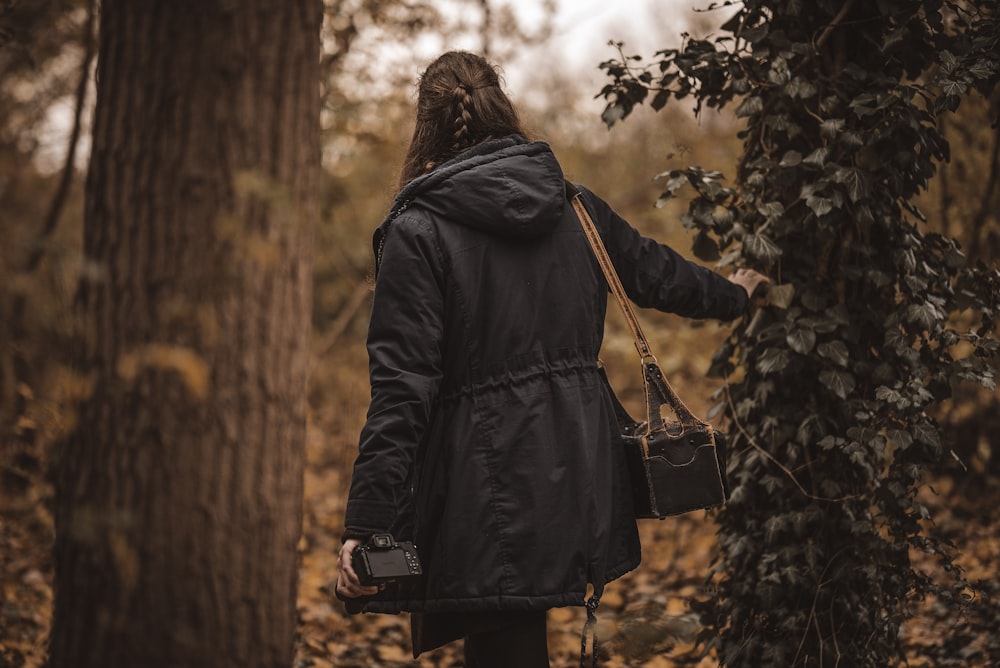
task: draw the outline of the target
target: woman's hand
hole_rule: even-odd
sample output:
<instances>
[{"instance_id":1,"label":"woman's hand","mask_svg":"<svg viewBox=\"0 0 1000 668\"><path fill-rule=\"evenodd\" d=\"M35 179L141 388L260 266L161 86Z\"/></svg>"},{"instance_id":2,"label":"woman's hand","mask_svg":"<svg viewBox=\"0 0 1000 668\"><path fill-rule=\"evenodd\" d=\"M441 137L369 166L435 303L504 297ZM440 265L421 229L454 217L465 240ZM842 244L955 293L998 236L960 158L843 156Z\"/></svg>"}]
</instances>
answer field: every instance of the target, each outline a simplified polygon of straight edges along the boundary
<instances>
[{"instance_id":1,"label":"woman's hand","mask_svg":"<svg viewBox=\"0 0 1000 668\"><path fill-rule=\"evenodd\" d=\"M354 538L345 541L340 552L339 567L339 573L336 588L337 593L341 596L347 598L355 598L363 596L370 596L378 593L379 588L375 586L365 586L361 584L356 573L353 568L352 559L354 549L362 543Z\"/></svg>"},{"instance_id":2,"label":"woman's hand","mask_svg":"<svg viewBox=\"0 0 1000 668\"><path fill-rule=\"evenodd\" d=\"M746 290L748 297L752 297L757 287L763 283L770 283L770 279L754 270L745 268L741 268L728 277L731 282L741 286Z\"/></svg>"}]
</instances>

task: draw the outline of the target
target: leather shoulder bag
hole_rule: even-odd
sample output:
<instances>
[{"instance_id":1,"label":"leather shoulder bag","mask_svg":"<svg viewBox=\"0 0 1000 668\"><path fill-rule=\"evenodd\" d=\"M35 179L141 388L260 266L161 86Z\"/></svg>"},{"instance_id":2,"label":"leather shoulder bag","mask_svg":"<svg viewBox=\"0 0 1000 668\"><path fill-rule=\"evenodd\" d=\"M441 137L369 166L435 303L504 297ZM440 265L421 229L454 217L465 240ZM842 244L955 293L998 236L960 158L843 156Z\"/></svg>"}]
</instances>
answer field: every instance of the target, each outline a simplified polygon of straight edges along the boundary
<instances>
[{"instance_id":1,"label":"leather shoulder bag","mask_svg":"<svg viewBox=\"0 0 1000 668\"><path fill-rule=\"evenodd\" d=\"M670 386L649 346L596 227L585 207L578 189L571 185L571 203L632 333L642 366L647 415L644 423L633 419L621 404L610 385L602 364L599 371L612 399L623 442L631 480L636 517L661 519L691 511L723 505L728 498L725 455L725 435L706 422L695 417Z\"/></svg>"}]
</instances>

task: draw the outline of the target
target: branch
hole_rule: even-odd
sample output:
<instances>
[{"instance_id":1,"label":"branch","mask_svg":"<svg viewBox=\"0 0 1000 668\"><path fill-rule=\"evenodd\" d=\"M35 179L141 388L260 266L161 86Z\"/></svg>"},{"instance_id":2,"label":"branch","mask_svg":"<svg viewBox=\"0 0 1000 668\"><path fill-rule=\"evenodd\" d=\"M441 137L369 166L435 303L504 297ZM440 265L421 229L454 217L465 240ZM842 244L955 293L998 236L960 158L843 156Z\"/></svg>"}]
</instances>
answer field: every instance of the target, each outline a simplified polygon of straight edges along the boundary
<instances>
[{"instance_id":1,"label":"branch","mask_svg":"<svg viewBox=\"0 0 1000 668\"><path fill-rule=\"evenodd\" d=\"M818 52L819 50L829 37L832 32L846 17L856 0L846 0L843 4L840 9L831 22L826 27L814 44L814 48Z\"/></svg>"},{"instance_id":2,"label":"branch","mask_svg":"<svg viewBox=\"0 0 1000 668\"><path fill-rule=\"evenodd\" d=\"M1000 129L993 133L993 140L991 151L989 175L983 189L983 193L979 207L971 222L972 231L971 240L978 240L981 229L985 226L989 213L995 210L990 206L994 196L995 187L1000 176ZM970 250L976 246L970 243Z\"/></svg>"},{"instance_id":3,"label":"branch","mask_svg":"<svg viewBox=\"0 0 1000 668\"><path fill-rule=\"evenodd\" d=\"M837 559L847 548L842 548L833 554L823 571L820 575L818 584L813 599L809 615L809 619L816 628L818 640L821 646L823 641L821 630L819 629L816 609L821 590L827 584L833 580L823 580L832 565ZM798 660L804 646L809 633L808 627L808 622L800 640L795 657L791 665L799 665Z\"/></svg>"},{"instance_id":4,"label":"branch","mask_svg":"<svg viewBox=\"0 0 1000 668\"><path fill-rule=\"evenodd\" d=\"M318 346L317 359L324 357L331 351L346 330L354 316L365 301L371 291L369 282L363 281L357 284L353 293L348 299L346 304L341 310L328 332L323 337L321 342Z\"/></svg>"},{"instance_id":5,"label":"branch","mask_svg":"<svg viewBox=\"0 0 1000 668\"><path fill-rule=\"evenodd\" d=\"M943 234L947 237L951 238L950 211L950 206L953 199L951 192L951 186L949 170L950 165L947 163L942 163L939 169L939 181L940 185L939 196L939 218ZM939 125L942 136L946 135L946 117L943 115L939 117Z\"/></svg>"},{"instance_id":6,"label":"branch","mask_svg":"<svg viewBox=\"0 0 1000 668\"><path fill-rule=\"evenodd\" d=\"M90 0L88 4L83 36L84 52L79 81L77 89L73 123L66 157L60 181L46 217L42 231L33 249L27 265L27 271L32 272L38 267L44 255L43 242L53 234L57 227L72 181L77 146L82 124L82 112L85 103L90 70L94 55L94 26L96 13L94 4L96 0Z\"/></svg>"}]
</instances>

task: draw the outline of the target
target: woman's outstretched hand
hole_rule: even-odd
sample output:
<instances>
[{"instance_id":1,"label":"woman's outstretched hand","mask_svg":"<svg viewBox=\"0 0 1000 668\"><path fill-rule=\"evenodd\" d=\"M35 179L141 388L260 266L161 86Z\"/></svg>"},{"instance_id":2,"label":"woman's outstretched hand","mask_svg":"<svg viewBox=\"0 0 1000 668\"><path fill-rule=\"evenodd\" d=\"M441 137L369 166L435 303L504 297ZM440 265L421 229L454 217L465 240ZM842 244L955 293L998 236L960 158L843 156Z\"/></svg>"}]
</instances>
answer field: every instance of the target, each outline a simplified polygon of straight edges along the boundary
<instances>
[{"instance_id":1,"label":"woman's outstretched hand","mask_svg":"<svg viewBox=\"0 0 1000 668\"><path fill-rule=\"evenodd\" d=\"M339 567L339 573L336 588L337 593L341 596L347 598L355 598L363 596L370 596L378 593L379 588L375 586L365 586L361 584L353 567L352 559L354 550L361 542L354 539L345 541L340 552Z\"/></svg>"},{"instance_id":2,"label":"woman's outstretched hand","mask_svg":"<svg viewBox=\"0 0 1000 668\"><path fill-rule=\"evenodd\" d=\"M762 284L770 283L770 279L758 272L754 270L746 268L741 268L729 276L730 281L742 287L746 290L748 297L752 298L756 289Z\"/></svg>"}]
</instances>

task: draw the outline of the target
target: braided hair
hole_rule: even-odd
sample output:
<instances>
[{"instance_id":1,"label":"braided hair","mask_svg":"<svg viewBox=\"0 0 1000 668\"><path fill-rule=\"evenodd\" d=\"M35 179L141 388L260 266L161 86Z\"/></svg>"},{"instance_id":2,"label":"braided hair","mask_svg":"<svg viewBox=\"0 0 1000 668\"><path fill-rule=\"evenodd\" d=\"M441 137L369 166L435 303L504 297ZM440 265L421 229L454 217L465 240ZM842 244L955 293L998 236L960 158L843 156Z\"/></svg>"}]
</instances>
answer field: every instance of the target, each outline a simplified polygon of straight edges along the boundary
<instances>
[{"instance_id":1,"label":"braided hair","mask_svg":"<svg viewBox=\"0 0 1000 668\"><path fill-rule=\"evenodd\" d=\"M459 83L453 91L453 95L455 108L454 131L453 135L455 142L452 147L453 151L458 152L467 147L470 134L469 126L472 120L471 110L473 106L472 95L472 88L463 83Z\"/></svg>"},{"instance_id":2,"label":"braided hair","mask_svg":"<svg viewBox=\"0 0 1000 668\"><path fill-rule=\"evenodd\" d=\"M401 174L400 187L460 153L486 140L515 134L526 135L515 108L501 87L497 69L484 58L473 53L453 51L443 54L428 66L419 80L416 124Z\"/></svg>"}]
</instances>

